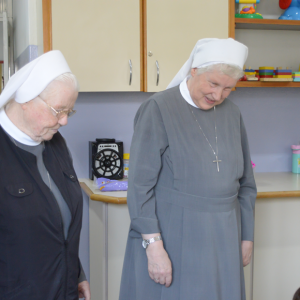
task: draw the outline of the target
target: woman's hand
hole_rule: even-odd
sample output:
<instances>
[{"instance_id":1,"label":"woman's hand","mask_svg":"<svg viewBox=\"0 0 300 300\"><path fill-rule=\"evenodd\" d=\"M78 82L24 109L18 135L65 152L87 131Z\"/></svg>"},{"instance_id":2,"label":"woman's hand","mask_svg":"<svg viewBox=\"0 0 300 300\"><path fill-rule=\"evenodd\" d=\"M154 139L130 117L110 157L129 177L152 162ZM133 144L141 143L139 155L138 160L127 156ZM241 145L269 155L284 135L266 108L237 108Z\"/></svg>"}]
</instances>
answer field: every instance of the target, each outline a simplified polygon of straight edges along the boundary
<instances>
[{"instance_id":1,"label":"woman's hand","mask_svg":"<svg viewBox=\"0 0 300 300\"><path fill-rule=\"evenodd\" d=\"M168 255L163 246L163 241L156 241L156 242L149 244L146 250L148 261L148 270L150 278L157 283L164 285L168 288L171 284L172 280L172 265ZM142 235L145 240L154 236L149 237L149 235ZM154 235L156 236L160 234Z\"/></svg>"},{"instance_id":2,"label":"woman's hand","mask_svg":"<svg viewBox=\"0 0 300 300\"><path fill-rule=\"evenodd\" d=\"M253 242L251 241L243 241L241 242L242 256L243 260L243 264L244 268L246 266L250 263L251 259L253 246Z\"/></svg>"},{"instance_id":3,"label":"woman's hand","mask_svg":"<svg viewBox=\"0 0 300 300\"><path fill-rule=\"evenodd\" d=\"M86 300L90 300L91 298L90 287L88 281L83 281L78 284L78 288L79 298L84 298Z\"/></svg>"}]
</instances>

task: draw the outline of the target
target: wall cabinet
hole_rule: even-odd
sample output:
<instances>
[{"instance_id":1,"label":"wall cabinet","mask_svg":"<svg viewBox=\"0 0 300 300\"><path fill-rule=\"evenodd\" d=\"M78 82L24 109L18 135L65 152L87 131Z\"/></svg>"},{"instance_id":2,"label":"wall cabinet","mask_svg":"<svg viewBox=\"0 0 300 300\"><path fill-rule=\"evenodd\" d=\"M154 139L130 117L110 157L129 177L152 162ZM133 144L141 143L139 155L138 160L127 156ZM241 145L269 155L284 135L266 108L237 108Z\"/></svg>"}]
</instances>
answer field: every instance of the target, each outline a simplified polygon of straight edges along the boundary
<instances>
[{"instance_id":1,"label":"wall cabinet","mask_svg":"<svg viewBox=\"0 0 300 300\"><path fill-rule=\"evenodd\" d=\"M81 91L85 92L108 91L140 91L140 59L139 4L138 0L115 1L107 0L87 0L83 1L65 0L52 0L52 35L53 49L57 49L61 50L67 60L72 71L78 79ZM131 85L130 82L130 70L132 73ZM132 66L130 68L129 60Z\"/></svg>"},{"instance_id":2,"label":"wall cabinet","mask_svg":"<svg viewBox=\"0 0 300 300\"><path fill-rule=\"evenodd\" d=\"M228 38L228 1L213 1L177 0L148 0L146 12L147 28L147 33L145 38L147 42L147 48L146 52L147 62L147 91L154 92L164 90L188 58L194 46L199 39L212 37L223 38ZM159 65L159 82L157 86L157 71L156 60Z\"/></svg>"},{"instance_id":3,"label":"wall cabinet","mask_svg":"<svg viewBox=\"0 0 300 300\"><path fill-rule=\"evenodd\" d=\"M93 0L80 1L66 0L52 0L52 29L53 49L60 49L65 56L73 73L77 76L80 84L81 90L86 92L99 91L147 91L152 92L164 90L169 83L187 59L197 40L207 37L228 38L228 2L220 0L215 1L173 0L129 0L125 1ZM132 68L132 82L129 86L130 76L130 69L129 60L131 60Z\"/></svg>"}]
</instances>

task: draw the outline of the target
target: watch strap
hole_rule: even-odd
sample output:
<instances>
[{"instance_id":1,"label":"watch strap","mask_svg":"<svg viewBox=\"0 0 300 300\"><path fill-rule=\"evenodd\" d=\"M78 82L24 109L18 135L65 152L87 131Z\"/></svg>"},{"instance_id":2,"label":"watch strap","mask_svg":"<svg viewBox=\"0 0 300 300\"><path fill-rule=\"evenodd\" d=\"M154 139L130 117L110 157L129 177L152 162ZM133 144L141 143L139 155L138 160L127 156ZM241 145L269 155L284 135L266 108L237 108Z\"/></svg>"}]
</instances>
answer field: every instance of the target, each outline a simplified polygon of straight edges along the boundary
<instances>
[{"instance_id":1,"label":"watch strap","mask_svg":"<svg viewBox=\"0 0 300 300\"><path fill-rule=\"evenodd\" d=\"M148 246L150 244L154 242L162 240L162 239L161 235L148 239L144 239L142 242L142 246L146 249Z\"/></svg>"}]
</instances>

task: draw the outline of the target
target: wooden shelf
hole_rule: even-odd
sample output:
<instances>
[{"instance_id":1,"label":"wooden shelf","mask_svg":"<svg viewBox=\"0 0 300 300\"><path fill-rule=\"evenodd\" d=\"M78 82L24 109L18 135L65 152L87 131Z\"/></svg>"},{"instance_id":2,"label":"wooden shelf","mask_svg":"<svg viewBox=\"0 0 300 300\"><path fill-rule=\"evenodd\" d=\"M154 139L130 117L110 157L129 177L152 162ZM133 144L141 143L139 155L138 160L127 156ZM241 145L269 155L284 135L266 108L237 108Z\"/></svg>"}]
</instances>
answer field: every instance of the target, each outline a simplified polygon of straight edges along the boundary
<instances>
[{"instance_id":1,"label":"wooden shelf","mask_svg":"<svg viewBox=\"0 0 300 300\"><path fill-rule=\"evenodd\" d=\"M300 21L292 20L267 19L253 19L235 18L235 29L247 29L268 30L293 30L300 31Z\"/></svg>"},{"instance_id":2,"label":"wooden shelf","mask_svg":"<svg viewBox=\"0 0 300 300\"><path fill-rule=\"evenodd\" d=\"M237 88L240 87L290 87L300 87L300 82L270 82L254 81L256 82L250 81L239 81L236 86Z\"/></svg>"},{"instance_id":3,"label":"wooden shelf","mask_svg":"<svg viewBox=\"0 0 300 300\"><path fill-rule=\"evenodd\" d=\"M235 39L235 30L239 29L272 30L300 31L300 21L292 20L266 19L253 19L239 18L235 18L236 5L234 0L228 0L229 10L229 37ZM300 82L258 82L244 81L237 83L236 88L245 87L272 87L270 88L279 87L286 87L290 88L295 87L297 88L300 87ZM246 31L241 33L246 34ZM251 49L250 54L251 56Z\"/></svg>"}]
</instances>

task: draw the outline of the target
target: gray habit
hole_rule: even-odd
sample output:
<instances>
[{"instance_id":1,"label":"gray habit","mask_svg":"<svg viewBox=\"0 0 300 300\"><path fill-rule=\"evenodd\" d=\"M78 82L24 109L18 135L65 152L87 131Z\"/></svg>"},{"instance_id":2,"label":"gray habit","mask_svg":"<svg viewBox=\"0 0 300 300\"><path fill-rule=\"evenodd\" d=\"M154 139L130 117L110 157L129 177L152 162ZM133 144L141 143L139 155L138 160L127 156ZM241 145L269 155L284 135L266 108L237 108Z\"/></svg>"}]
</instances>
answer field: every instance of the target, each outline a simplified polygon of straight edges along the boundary
<instances>
[{"instance_id":1,"label":"gray habit","mask_svg":"<svg viewBox=\"0 0 300 300\"><path fill-rule=\"evenodd\" d=\"M253 213L256 196L256 188L251 163L246 132L240 112L237 106L227 99L214 110L201 110L191 106L182 98L178 86L154 95L140 106L134 121L135 129L131 148L128 202L131 222L124 263L119 300L245 300L245 294L241 246L241 240L253 241L254 221ZM164 245L172 263L173 279L171 286L167 288L151 280L148 274L146 251L142 247L141 234L161 232ZM210 147L191 113L192 108L212 147L216 150L215 133L215 120L217 127L220 172L217 171L216 159Z\"/></svg>"}]
</instances>

